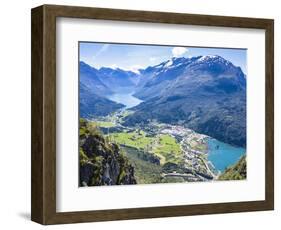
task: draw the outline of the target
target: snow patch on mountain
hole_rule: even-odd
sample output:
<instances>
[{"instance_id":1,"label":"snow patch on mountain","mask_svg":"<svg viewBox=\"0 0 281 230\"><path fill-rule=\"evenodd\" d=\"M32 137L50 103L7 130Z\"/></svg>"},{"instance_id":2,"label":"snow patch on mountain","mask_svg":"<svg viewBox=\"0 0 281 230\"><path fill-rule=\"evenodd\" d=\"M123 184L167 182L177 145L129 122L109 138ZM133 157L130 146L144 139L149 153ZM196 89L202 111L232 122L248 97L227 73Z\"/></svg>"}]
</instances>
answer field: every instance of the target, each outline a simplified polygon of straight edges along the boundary
<instances>
[{"instance_id":1,"label":"snow patch on mountain","mask_svg":"<svg viewBox=\"0 0 281 230\"><path fill-rule=\"evenodd\" d=\"M168 60L164 66L166 68L167 68L172 65L173 65L173 61L171 60L169 60L169 62Z\"/></svg>"},{"instance_id":2,"label":"snow patch on mountain","mask_svg":"<svg viewBox=\"0 0 281 230\"><path fill-rule=\"evenodd\" d=\"M218 57L220 56L214 55L204 55L206 56L203 56L197 60L200 61L205 61L211 59L213 59Z\"/></svg>"}]
</instances>

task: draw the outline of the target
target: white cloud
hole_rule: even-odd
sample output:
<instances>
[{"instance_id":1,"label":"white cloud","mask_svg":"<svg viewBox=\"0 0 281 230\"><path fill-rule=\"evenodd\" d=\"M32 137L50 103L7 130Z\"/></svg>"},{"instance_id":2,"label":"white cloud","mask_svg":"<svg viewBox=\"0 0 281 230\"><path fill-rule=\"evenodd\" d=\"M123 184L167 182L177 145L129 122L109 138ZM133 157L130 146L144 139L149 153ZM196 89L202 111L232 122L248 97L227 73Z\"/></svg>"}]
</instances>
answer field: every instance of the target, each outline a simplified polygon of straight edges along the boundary
<instances>
[{"instance_id":1,"label":"white cloud","mask_svg":"<svg viewBox=\"0 0 281 230\"><path fill-rule=\"evenodd\" d=\"M151 57L149 58L150 62L153 62L157 60L157 57Z\"/></svg>"},{"instance_id":2,"label":"white cloud","mask_svg":"<svg viewBox=\"0 0 281 230\"><path fill-rule=\"evenodd\" d=\"M184 55L182 54L184 54L189 50L187 48L183 47L174 47L172 50L173 57L179 57Z\"/></svg>"}]
</instances>

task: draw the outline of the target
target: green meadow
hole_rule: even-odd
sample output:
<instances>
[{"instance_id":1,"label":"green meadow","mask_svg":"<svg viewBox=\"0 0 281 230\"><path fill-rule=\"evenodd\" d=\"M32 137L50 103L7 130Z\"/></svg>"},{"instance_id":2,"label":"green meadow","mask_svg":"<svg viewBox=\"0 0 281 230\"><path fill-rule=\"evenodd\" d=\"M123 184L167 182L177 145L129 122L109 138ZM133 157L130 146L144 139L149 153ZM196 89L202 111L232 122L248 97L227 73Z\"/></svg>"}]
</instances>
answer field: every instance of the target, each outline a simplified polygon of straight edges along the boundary
<instances>
[{"instance_id":1,"label":"green meadow","mask_svg":"<svg viewBox=\"0 0 281 230\"><path fill-rule=\"evenodd\" d=\"M177 142L175 138L167 134L162 134L154 136L148 136L144 131L138 130L133 132L127 132L113 133L109 135L110 139L115 142L124 146L133 148L144 151L153 153L160 158L161 166L167 162L178 163L182 161L183 157L182 150L181 152L180 146Z\"/></svg>"}]
</instances>

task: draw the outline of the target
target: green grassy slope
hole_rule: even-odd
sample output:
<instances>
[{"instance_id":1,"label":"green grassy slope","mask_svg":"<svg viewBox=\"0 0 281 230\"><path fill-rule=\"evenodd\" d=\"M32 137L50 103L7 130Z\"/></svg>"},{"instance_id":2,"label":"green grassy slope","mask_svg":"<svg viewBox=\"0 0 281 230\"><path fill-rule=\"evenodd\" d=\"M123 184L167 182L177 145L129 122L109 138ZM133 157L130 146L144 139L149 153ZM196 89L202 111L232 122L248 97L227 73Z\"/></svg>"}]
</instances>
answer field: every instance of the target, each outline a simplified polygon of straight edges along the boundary
<instances>
[{"instance_id":1,"label":"green grassy slope","mask_svg":"<svg viewBox=\"0 0 281 230\"><path fill-rule=\"evenodd\" d=\"M220 175L218 179L221 180L237 180L246 179L247 174L246 159L246 155L242 156L238 162L232 166L228 168Z\"/></svg>"}]
</instances>

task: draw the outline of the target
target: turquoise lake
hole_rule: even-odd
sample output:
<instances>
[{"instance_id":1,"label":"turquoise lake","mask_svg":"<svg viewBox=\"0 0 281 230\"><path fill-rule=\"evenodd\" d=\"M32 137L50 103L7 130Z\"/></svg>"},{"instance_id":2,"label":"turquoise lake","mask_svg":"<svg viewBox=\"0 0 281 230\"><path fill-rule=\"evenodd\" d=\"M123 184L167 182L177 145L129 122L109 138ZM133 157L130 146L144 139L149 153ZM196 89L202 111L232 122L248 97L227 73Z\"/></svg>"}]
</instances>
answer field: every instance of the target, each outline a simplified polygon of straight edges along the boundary
<instances>
[{"instance_id":1,"label":"turquoise lake","mask_svg":"<svg viewBox=\"0 0 281 230\"><path fill-rule=\"evenodd\" d=\"M111 95L110 94L107 98L115 102L120 103L126 106L125 108L127 109L136 106L142 102L143 101L133 96L133 93L135 92L126 92L126 90L123 90L123 92L115 93Z\"/></svg>"},{"instance_id":2,"label":"turquoise lake","mask_svg":"<svg viewBox=\"0 0 281 230\"><path fill-rule=\"evenodd\" d=\"M208 159L214 166L216 170L223 171L229 166L235 164L240 158L240 157L246 153L246 149L245 148L237 147L224 143L212 138L208 138Z\"/></svg>"}]
</instances>

